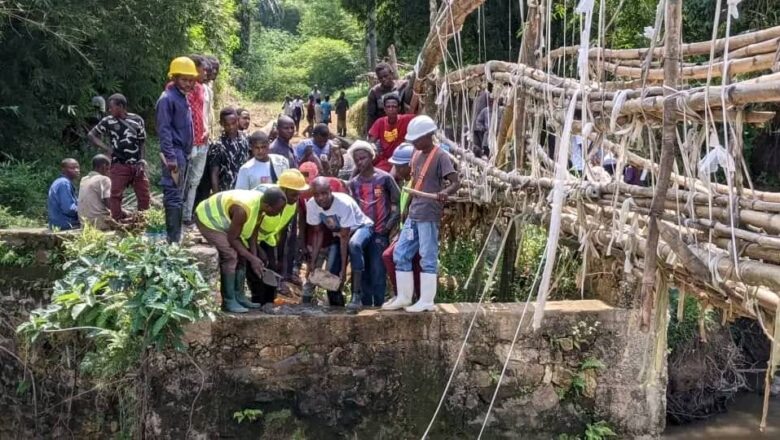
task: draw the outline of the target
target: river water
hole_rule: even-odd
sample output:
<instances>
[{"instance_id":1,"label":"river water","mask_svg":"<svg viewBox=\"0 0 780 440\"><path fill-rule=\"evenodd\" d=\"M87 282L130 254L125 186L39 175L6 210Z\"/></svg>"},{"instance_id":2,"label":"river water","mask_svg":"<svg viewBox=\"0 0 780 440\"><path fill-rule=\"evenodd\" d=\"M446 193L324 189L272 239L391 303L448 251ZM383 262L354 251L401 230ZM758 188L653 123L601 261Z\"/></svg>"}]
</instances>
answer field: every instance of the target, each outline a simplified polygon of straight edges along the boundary
<instances>
[{"instance_id":1,"label":"river water","mask_svg":"<svg viewBox=\"0 0 780 440\"><path fill-rule=\"evenodd\" d=\"M763 433L758 430L761 416L763 399L762 395L745 393L738 395L734 402L730 403L728 412L718 415L706 420L682 426L668 426L662 438L672 440L694 440L698 439L717 440L748 439L754 440L765 439L780 440L780 399L776 397L770 400L767 428Z\"/></svg>"}]
</instances>

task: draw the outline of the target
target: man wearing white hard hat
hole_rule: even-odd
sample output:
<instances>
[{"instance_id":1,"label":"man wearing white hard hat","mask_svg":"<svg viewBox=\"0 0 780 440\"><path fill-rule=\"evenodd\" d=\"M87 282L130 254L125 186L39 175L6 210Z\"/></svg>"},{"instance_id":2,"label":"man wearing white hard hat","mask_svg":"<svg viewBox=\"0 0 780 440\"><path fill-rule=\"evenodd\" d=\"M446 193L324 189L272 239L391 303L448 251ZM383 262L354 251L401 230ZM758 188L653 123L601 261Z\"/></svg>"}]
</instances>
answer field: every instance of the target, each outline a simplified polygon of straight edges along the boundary
<instances>
[{"instance_id":1,"label":"man wearing white hard hat","mask_svg":"<svg viewBox=\"0 0 780 440\"><path fill-rule=\"evenodd\" d=\"M416 150L411 161L411 188L416 191L429 194L434 197L412 196L408 215L395 248L393 258L396 266L397 296L382 307L386 310L394 310L402 308L409 312L433 311L437 289L438 251L439 245L438 240L439 226L443 212L443 205L457 190L459 186L458 176L452 160L448 154L435 145L433 137L437 129L435 122L428 116L422 115L414 118L409 124L405 140L411 142ZM419 251L421 260L420 291L420 300L412 306L413 281L412 260Z\"/></svg>"}]
</instances>

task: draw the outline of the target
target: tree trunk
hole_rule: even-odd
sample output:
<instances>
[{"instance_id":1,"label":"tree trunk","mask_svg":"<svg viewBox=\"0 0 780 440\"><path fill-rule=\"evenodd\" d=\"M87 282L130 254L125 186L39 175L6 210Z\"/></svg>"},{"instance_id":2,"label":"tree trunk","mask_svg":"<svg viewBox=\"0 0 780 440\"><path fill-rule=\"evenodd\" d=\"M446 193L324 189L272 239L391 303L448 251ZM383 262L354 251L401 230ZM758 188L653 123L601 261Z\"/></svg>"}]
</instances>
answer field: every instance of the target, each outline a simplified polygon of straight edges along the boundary
<instances>
[{"instance_id":1,"label":"tree trunk","mask_svg":"<svg viewBox=\"0 0 780 440\"><path fill-rule=\"evenodd\" d=\"M515 155L513 164L515 169L521 169L524 163L525 151L525 138L526 114L525 110L526 102L526 93L519 93L517 97L506 104L504 115L499 127L496 147L499 152L506 140L509 128L514 117L514 136L518 147ZM526 27L526 32L524 32L518 62L536 68L536 60L534 54L536 43L541 25L541 17L537 2L529 2Z\"/></svg>"},{"instance_id":2,"label":"tree trunk","mask_svg":"<svg viewBox=\"0 0 780 440\"><path fill-rule=\"evenodd\" d=\"M241 0L239 6L238 15L240 27L240 43L234 59L238 66L244 66L247 58L250 52L251 38L251 9L249 0Z\"/></svg>"},{"instance_id":3,"label":"tree trunk","mask_svg":"<svg viewBox=\"0 0 780 440\"><path fill-rule=\"evenodd\" d=\"M370 71L373 71L376 67L378 55L377 44L376 29L377 13L375 5L369 12L366 25L367 31L367 44L368 64Z\"/></svg>"},{"instance_id":4,"label":"tree trunk","mask_svg":"<svg viewBox=\"0 0 780 440\"><path fill-rule=\"evenodd\" d=\"M396 51L394 44L391 44L387 50L388 62L397 78L398 75L398 67Z\"/></svg>"},{"instance_id":5,"label":"tree trunk","mask_svg":"<svg viewBox=\"0 0 780 440\"><path fill-rule=\"evenodd\" d=\"M669 98L678 87L681 38L681 0L667 0L665 16L664 76L664 94L665 98L663 112L662 145L659 172L656 185L656 191L653 197L648 220L648 231L645 255L645 265L642 280L642 328L646 330L650 327L655 290L659 233L658 221L664 209L665 196L669 186L677 138L676 100Z\"/></svg>"},{"instance_id":6,"label":"tree trunk","mask_svg":"<svg viewBox=\"0 0 780 440\"><path fill-rule=\"evenodd\" d=\"M438 14L438 9L437 0L429 0L430 28L433 29L435 24L436 18Z\"/></svg>"},{"instance_id":7,"label":"tree trunk","mask_svg":"<svg viewBox=\"0 0 780 440\"><path fill-rule=\"evenodd\" d=\"M416 75L413 81L413 91L418 94L422 94L424 90L423 83L425 79L444 58L441 49L442 45L446 45L450 38L461 29L464 22L468 15L480 6L486 0L453 0L445 4L438 13L434 22L442 21L440 28L432 27L420 52Z\"/></svg>"}]
</instances>

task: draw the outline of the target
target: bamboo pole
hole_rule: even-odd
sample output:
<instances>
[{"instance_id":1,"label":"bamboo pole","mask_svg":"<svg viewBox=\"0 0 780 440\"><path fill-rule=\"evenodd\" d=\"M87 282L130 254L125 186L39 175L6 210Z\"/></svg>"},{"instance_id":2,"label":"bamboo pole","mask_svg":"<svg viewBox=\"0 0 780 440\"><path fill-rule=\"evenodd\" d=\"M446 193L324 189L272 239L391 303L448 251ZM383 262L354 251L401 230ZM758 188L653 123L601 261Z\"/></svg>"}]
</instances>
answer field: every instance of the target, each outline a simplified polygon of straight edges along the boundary
<instances>
[{"instance_id":1,"label":"bamboo pole","mask_svg":"<svg viewBox=\"0 0 780 440\"><path fill-rule=\"evenodd\" d=\"M660 161L659 173L648 219L648 228L646 250L647 255L642 280L642 326L646 331L650 325L654 298L657 262L656 257L659 238L658 218L663 210L666 192L669 187L677 140L676 103L669 99L678 87L681 35L681 0L667 0L665 16L664 77L665 98L661 156Z\"/></svg>"},{"instance_id":2,"label":"bamboo pole","mask_svg":"<svg viewBox=\"0 0 780 440\"><path fill-rule=\"evenodd\" d=\"M774 53L770 54L763 54L747 58L729 60L728 71L729 75L749 73L771 69L775 60ZM604 62L604 69L618 77L623 77L635 79L642 77L643 69L638 67L632 67L624 66L609 62ZM695 66L685 67L681 69L681 77L684 79L707 79L710 65L700 65ZM664 78L664 73L665 69L650 69L646 71L647 73L647 79L651 81L662 81ZM716 62L712 64L712 77L719 77L723 75L725 64L724 62Z\"/></svg>"},{"instance_id":3,"label":"bamboo pole","mask_svg":"<svg viewBox=\"0 0 780 440\"><path fill-rule=\"evenodd\" d=\"M735 50L776 38L780 37L780 25L769 28L728 38L730 50ZM649 48L627 49L611 49L591 48L588 54L588 58L596 58L600 56L605 59L642 59L649 53ZM682 56L709 55L713 45L712 40L692 43L683 44L680 51ZM571 46L558 48L549 52L549 56L554 59L567 55L574 55L578 52L579 46ZM722 53L725 48L726 38L715 40L715 53ZM653 52L653 58L661 58L664 53L664 48L656 48Z\"/></svg>"}]
</instances>

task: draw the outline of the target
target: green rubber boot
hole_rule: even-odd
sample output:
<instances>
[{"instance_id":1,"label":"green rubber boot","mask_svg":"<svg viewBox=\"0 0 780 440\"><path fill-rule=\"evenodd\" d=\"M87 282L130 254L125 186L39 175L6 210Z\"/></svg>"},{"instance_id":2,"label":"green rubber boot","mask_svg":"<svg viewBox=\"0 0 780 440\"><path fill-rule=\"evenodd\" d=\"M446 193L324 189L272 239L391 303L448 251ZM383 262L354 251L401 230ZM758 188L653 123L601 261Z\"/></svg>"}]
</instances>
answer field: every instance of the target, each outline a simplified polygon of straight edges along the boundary
<instances>
[{"instance_id":1,"label":"green rubber boot","mask_svg":"<svg viewBox=\"0 0 780 440\"><path fill-rule=\"evenodd\" d=\"M262 307L262 305L258 303L253 302L245 296L246 273L246 269L238 269L235 274L235 293L236 301L242 306L248 309L257 309Z\"/></svg>"},{"instance_id":2,"label":"green rubber boot","mask_svg":"<svg viewBox=\"0 0 780 440\"><path fill-rule=\"evenodd\" d=\"M236 273L230 273L222 272L220 278L220 289L222 297L222 309L227 312L234 313L244 313L248 312L248 309L242 306L236 299L236 292L235 288L236 284Z\"/></svg>"}]
</instances>

